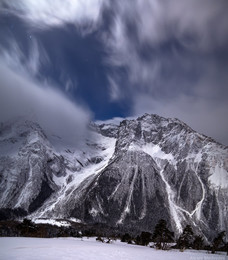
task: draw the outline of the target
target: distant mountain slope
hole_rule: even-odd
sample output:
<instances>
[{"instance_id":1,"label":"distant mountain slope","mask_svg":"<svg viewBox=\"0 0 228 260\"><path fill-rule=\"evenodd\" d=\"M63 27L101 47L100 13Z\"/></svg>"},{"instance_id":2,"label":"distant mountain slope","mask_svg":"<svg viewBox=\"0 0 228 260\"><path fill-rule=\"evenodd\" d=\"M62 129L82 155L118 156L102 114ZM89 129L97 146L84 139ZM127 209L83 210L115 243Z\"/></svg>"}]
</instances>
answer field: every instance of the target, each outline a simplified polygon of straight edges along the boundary
<instances>
[{"instance_id":1,"label":"distant mountain slope","mask_svg":"<svg viewBox=\"0 0 228 260\"><path fill-rule=\"evenodd\" d=\"M154 226L160 218L164 218L177 233L182 231L183 227L189 222L195 230L202 231L206 237L210 238L216 232L220 230L228 230L228 148L203 135L196 132L178 119L168 119L155 115L146 114L136 119L125 119L118 124L114 121L107 124L101 122L90 124L90 136L78 147L68 147L56 148L54 143L48 139L43 131L37 124L28 121L24 122L20 121L1 125L0 132L0 206L3 210L7 208L12 209L20 208L33 218L67 218L74 217L88 223L104 222L112 226L136 227L143 230L153 231Z\"/></svg>"}]
</instances>

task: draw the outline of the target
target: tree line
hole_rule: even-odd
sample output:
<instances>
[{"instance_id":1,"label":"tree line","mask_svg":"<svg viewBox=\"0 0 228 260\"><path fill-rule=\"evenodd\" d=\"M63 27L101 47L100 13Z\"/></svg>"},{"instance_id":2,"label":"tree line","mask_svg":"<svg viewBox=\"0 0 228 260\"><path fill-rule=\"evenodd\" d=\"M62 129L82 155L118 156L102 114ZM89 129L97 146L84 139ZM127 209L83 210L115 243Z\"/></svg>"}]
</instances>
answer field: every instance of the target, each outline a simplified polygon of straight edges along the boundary
<instances>
[{"instance_id":1,"label":"tree line","mask_svg":"<svg viewBox=\"0 0 228 260\"><path fill-rule=\"evenodd\" d=\"M213 254L217 251L224 251L228 253L228 242L225 241L225 231L220 232L213 240L210 245L206 244L202 236L200 235L195 235L190 225L186 225L181 235L175 241L174 236L174 232L170 231L165 220L161 219L155 227L153 234L149 232L143 232L135 238L131 237L127 232L122 237L120 241L130 243L128 244L134 243L138 245L147 246L151 242L153 242L156 249L167 250L173 248L180 249L180 251L184 251L186 249L190 249L200 250L205 249L209 251Z\"/></svg>"},{"instance_id":2,"label":"tree line","mask_svg":"<svg viewBox=\"0 0 228 260\"><path fill-rule=\"evenodd\" d=\"M111 243L112 240L119 239L123 242L145 246L151 245L151 246L161 250L167 250L171 248L175 248L184 251L185 249L206 250L214 253L217 251L224 251L228 253L228 244L225 240L225 231L218 233L209 246L200 234L194 234L192 227L187 224L183 231L177 239L174 238L174 233L167 227L167 223L164 219L159 220L152 233L144 231L140 232L141 231L132 230L128 233L124 230L117 228L110 227L104 224L99 223L91 225L76 223L71 223L71 226L67 227L59 227L47 224L34 224L30 219L25 219L21 222L14 221L0 222L0 236L12 236L35 237L85 237L97 237L97 241L108 243Z\"/></svg>"}]
</instances>

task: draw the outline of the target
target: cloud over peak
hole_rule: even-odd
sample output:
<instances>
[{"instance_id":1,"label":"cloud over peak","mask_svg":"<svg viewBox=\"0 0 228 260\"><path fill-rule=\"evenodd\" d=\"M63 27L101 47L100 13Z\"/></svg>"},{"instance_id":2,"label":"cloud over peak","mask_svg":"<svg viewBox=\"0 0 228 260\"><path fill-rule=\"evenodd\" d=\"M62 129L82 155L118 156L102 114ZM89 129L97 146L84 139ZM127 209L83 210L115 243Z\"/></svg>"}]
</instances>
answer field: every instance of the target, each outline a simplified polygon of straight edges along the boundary
<instances>
[{"instance_id":1,"label":"cloud over peak","mask_svg":"<svg viewBox=\"0 0 228 260\"><path fill-rule=\"evenodd\" d=\"M227 14L228 6L227 0L128 0L124 1L120 0L39 0L23 0L13 1L1 0L0 5L0 13L12 15L24 23L26 28L43 41L30 40L30 51L26 59L18 46L10 44L11 48L3 55L8 62L8 69L16 68L16 72L25 75L25 79L37 84L37 78L48 81L51 74L53 82L61 82L63 89L70 94L74 93L74 99L83 97L86 102L105 118L109 117L107 113L111 112L112 116L132 116L146 112L159 114L171 117L178 117L196 129L214 137L227 144L228 121L224 117L227 111L228 55L228 18ZM42 64L50 64L50 69L46 67L41 71ZM217 124L222 126L217 132L216 128ZM122 109L126 109L125 114L121 114Z\"/></svg>"},{"instance_id":2,"label":"cloud over peak","mask_svg":"<svg viewBox=\"0 0 228 260\"><path fill-rule=\"evenodd\" d=\"M2 122L10 120L15 118L22 117L38 122L48 135L59 135L65 143L69 145L76 145L87 135L87 127L90 120L91 113L86 107L71 101L59 90L43 81L38 81L35 76L39 70L39 63L42 57L37 44L35 42L32 46L31 56L27 58L23 56L23 54L18 45L14 42L11 46L11 49L1 51L0 58L0 76L1 80L0 97L0 121Z\"/></svg>"},{"instance_id":3,"label":"cloud over peak","mask_svg":"<svg viewBox=\"0 0 228 260\"><path fill-rule=\"evenodd\" d=\"M115 102L122 102L122 96L130 96L132 103L132 114L141 114L145 112L155 113L171 117L178 117L199 131L215 137L223 143L227 143L228 122L224 117L228 108L224 96L227 98L227 90L228 76L224 69L228 66L228 53L227 49L228 41L228 19L227 15L228 7L227 1L221 0L217 1L209 0L191 0L187 1L177 0L172 1L148 0L117 1L113 5L114 12L111 29L105 32L104 42L109 52L107 61L114 71L125 70L127 75L122 77L129 82L123 86L119 85L121 90L120 95L115 95ZM110 96L113 97L113 85L114 81L110 81ZM218 124L222 126L220 130L216 130ZM122 82L119 76L118 82Z\"/></svg>"}]
</instances>

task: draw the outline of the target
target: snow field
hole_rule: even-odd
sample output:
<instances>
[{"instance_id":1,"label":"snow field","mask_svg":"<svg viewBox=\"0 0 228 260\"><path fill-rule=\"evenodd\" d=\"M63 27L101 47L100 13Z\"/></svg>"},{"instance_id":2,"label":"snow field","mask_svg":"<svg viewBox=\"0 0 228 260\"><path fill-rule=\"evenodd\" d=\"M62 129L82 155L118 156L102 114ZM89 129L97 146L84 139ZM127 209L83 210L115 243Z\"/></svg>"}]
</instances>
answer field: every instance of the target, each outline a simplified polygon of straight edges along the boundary
<instances>
[{"instance_id":1,"label":"snow field","mask_svg":"<svg viewBox=\"0 0 228 260\"><path fill-rule=\"evenodd\" d=\"M228 257L224 255L211 255L204 252L190 251L181 252L173 250L169 251L165 251L157 250L147 247L134 245L130 245L116 241L111 244L108 244L97 242L94 237L89 239L85 238L82 239L78 238L30 238L8 237L0 237L0 259L3 260L45 260L59 260L57 259L70 260L72 259L77 260L142 260L184 260L227 260Z\"/></svg>"}]
</instances>

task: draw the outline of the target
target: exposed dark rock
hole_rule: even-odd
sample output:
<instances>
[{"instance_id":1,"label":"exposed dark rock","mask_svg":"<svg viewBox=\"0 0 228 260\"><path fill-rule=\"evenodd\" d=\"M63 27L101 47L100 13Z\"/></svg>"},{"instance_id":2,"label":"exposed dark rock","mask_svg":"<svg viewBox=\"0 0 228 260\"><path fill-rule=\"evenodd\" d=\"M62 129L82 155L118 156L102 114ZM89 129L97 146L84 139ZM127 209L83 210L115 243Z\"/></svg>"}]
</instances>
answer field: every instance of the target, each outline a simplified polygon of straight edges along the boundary
<instances>
[{"instance_id":1,"label":"exposed dark rock","mask_svg":"<svg viewBox=\"0 0 228 260\"><path fill-rule=\"evenodd\" d=\"M124 120L119 124L113 123L90 124L91 134L81 147L73 148L64 147L60 152L50 141L38 124L29 121L4 124L0 124L0 209L0 218L13 218L29 213L32 218L46 217L51 218L67 218L74 217L90 224L98 223L102 225L108 224L113 227L132 229L151 232L158 221L163 218L177 235L183 231L183 227L189 224L199 233L210 239L223 229L228 235L228 159L228 148L203 135L196 132L184 123L177 119L169 119L154 115L146 114L136 119ZM14 208L20 208L22 212L17 212Z\"/></svg>"}]
</instances>

